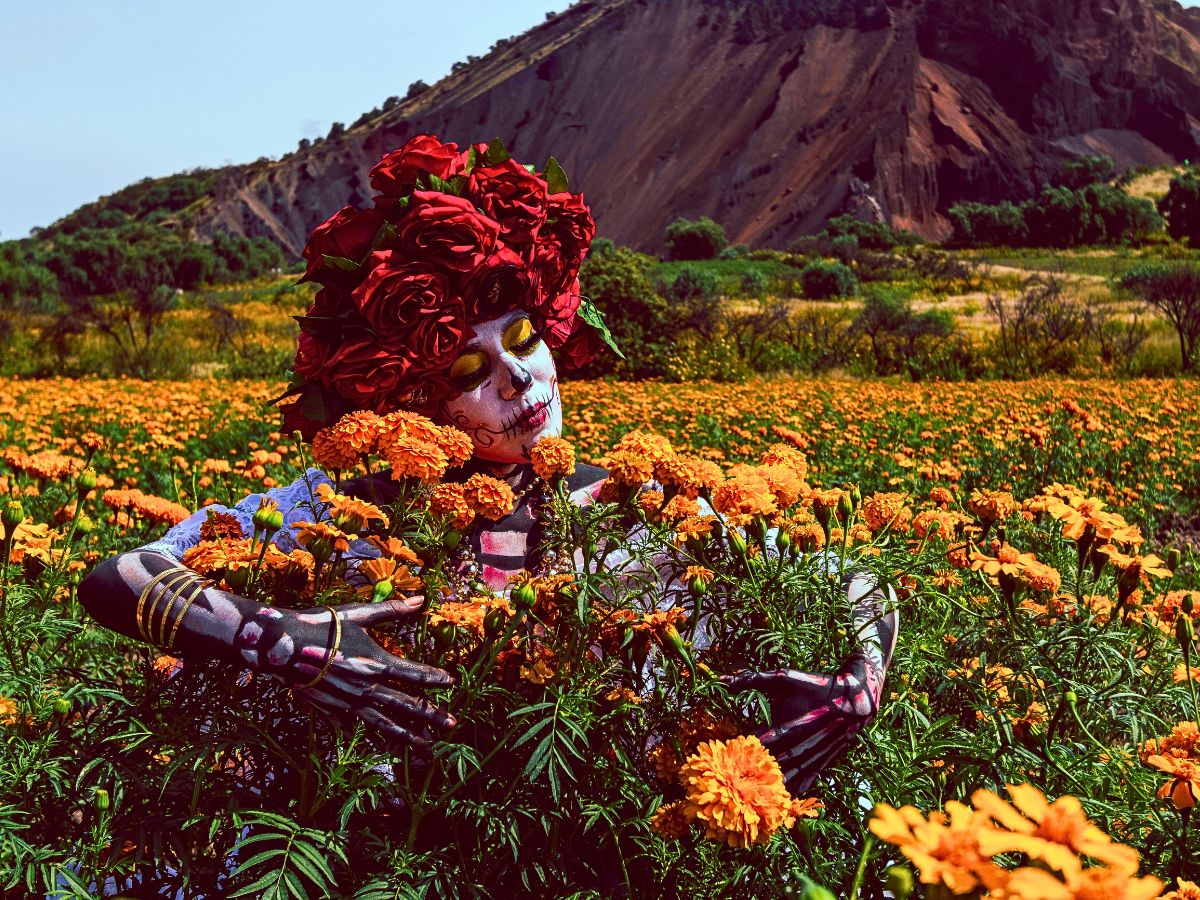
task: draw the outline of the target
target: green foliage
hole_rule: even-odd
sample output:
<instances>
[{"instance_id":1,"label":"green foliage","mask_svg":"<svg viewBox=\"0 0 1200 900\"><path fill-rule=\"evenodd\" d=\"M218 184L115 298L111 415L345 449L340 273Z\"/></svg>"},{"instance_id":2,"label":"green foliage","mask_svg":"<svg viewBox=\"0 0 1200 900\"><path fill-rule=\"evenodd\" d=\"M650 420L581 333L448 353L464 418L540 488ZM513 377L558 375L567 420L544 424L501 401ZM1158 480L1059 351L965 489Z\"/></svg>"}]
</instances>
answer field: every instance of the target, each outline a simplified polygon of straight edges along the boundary
<instances>
[{"instance_id":1,"label":"green foliage","mask_svg":"<svg viewBox=\"0 0 1200 900\"><path fill-rule=\"evenodd\" d=\"M1200 248L1200 170L1191 168L1177 175L1171 179L1168 193L1158 201L1158 212L1166 219L1168 232L1174 239L1187 241L1193 248Z\"/></svg>"},{"instance_id":2,"label":"green foliage","mask_svg":"<svg viewBox=\"0 0 1200 900\"><path fill-rule=\"evenodd\" d=\"M1131 292L1149 306L1164 316L1175 329L1179 343L1181 372L1193 372L1197 364L1197 346L1200 341L1200 264L1143 264L1128 270L1120 280L1120 285Z\"/></svg>"},{"instance_id":3,"label":"green foliage","mask_svg":"<svg viewBox=\"0 0 1200 900\"><path fill-rule=\"evenodd\" d=\"M988 298L988 309L996 317L999 327L995 348L999 373L1011 377L1026 377L1053 372L1063 374L1069 373L1080 357L1091 328L1091 314L1086 304L1068 292L1061 278L1054 276L1032 276L1025 282L1019 295L1013 299L995 293Z\"/></svg>"},{"instance_id":4,"label":"green foliage","mask_svg":"<svg viewBox=\"0 0 1200 900\"><path fill-rule=\"evenodd\" d=\"M894 229L885 223L865 222L849 215L842 215L829 220L823 232L832 240L842 237L853 237L862 249L880 251L889 251L899 247L914 246L924 242L915 233Z\"/></svg>"},{"instance_id":5,"label":"green foliage","mask_svg":"<svg viewBox=\"0 0 1200 900\"><path fill-rule=\"evenodd\" d=\"M1114 172L1114 164L1112 158L1106 155L1085 155L1067 160L1061 164L1058 181L1060 185L1072 190L1077 190L1093 185L1106 183L1112 179Z\"/></svg>"},{"instance_id":6,"label":"green foliage","mask_svg":"<svg viewBox=\"0 0 1200 900\"><path fill-rule=\"evenodd\" d=\"M804 296L810 299L823 299L854 296L858 289L858 283L853 271L845 265L837 262L831 263L818 260L810 263L800 272L800 280Z\"/></svg>"},{"instance_id":7,"label":"green foliage","mask_svg":"<svg viewBox=\"0 0 1200 900\"><path fill-rule=\"evenodd\" d=\"M677 219L668 225L665 233L668 260L702 260L715 258L729 243L722 226L706 216L695 220Z\"/></svg>"},{"instance_id":8,"label":"green foliage","mask_svg":"<svg viewBox=\"0 0 1200 900\"><path fill-rule=\"evenodd\" d=\"M954 330L953 316L944 310L932 309L918 313L913 308L911 298L904 293L876 288L866 291L862 310L852 327L868 337L875 362L875 372L881 376L904 372L915 382L935 373L936 360L943 346Z\"/></svg>"},{"instance_id":9,"label":"green foliage","mask_svg":"<svg viewBox=\"0 0 1200 900\"><path fill-rule=\"evenodd\" d=\"M1028 235L1023 209L1007 201L995 205L979 203L962 203L951 206L948 212L953 226L952 242L961 246L1023 246L1027 243Z\"/></svg>"}]
</instances>

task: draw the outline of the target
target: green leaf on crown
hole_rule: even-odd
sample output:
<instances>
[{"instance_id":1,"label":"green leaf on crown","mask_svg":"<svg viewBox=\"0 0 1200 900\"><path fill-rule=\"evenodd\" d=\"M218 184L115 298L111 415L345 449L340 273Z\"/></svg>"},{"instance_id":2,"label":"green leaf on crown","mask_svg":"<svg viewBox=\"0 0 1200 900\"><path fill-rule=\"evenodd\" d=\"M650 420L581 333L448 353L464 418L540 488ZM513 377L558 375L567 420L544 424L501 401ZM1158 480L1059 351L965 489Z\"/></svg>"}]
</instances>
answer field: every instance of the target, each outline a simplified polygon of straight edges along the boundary
<instances>
[{"instance_id":1,"label":"green leaf on crown","mask_svg":"<svg viewBox=\"0 0 1200 900\"><path fill-rule=\"evenodd\" d=\"M601 312L588 298L581 298L580 306L577 314L589 325L596 329L602 341L622 359L626 358L617 345L613 336L607 325Z\"/></svg>"},{"instance_id":2,"label":"green leaf on crown","mask_svg":"<svg viewBox=\"0 0 1200 900\"><path fill-rule=\"evenodd\" d=\"M544 176L547 183L547 193L552 194L563 193L568 191L568 181L566 173L556 159L552 155L546 164L544 171Z\"/></svg>"},{"instance_id":3,"label":"green leaf on crown","mask_svg":"<svg viewBox=\"0 0 1200 900\"><path fill-rule=\"evenodd\" d=\"M478 155L475 146L472 144L468 151L465 172L469 175L474 169L478 160Z\"/></svg>"},{"instance_id":4,"label":"green leaf on crown","mask_svg":"<svg viewBox=\"0 0 1200 900\"><path fill-rule=\"evenodd\" d=\"M398 235L397 229L389 222L385 222L376 235L372 243L371 248L372 252L382 247L388 246L394 243Z\"/></svg>"},{"instance_id":5,"label":"green leaf on crown","mask_svg":"<svg viewBox=\"0 0 1200 900\"><path fill-rule=\"evenodd\" d=\"M348 258L326 254L322 254L322 264L338 270L349 272L354 272L358 270L360 263Z\"/></svg>"},{"instance_id":6,"label":"green leaf on crown","mask_svg":"<svg viewBox=\"0 0 1200 900\"><path fill-rule=\"evenodd\" d=\"M462 176L456 176L448 181L431 174L429 177L430 189L443 193L457 196L461 196L462 190L465 186L467 180Z\"/></svg>"},{"instance_id":7,"label":"green leaf on crown","mask_svg":"<svg viewBox=\"0 0 1200 900\"><path fill-rule=\"evenodd\" d=\"M504 162L511 158L511 154L507 150L499 137L495 137L488 143L487 158L487 164L493 166Z\"/></svg>"}]
</instances>

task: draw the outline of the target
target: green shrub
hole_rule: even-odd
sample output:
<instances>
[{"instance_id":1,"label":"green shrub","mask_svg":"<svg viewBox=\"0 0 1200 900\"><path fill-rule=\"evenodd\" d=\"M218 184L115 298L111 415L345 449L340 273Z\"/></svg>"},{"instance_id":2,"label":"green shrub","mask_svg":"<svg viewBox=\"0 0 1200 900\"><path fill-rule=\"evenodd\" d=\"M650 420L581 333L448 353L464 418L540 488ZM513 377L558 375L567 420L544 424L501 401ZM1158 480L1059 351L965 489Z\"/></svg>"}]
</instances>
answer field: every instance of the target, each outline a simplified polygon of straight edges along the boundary
<instances>
[{"instance_id":1,"label":"green shrub","mask_svg":"<svg viewBox=\"0 0 1200 900\"><path fill-rule=\"evenodd\" d=\"M1168 232L1174 239L1187 241L1192 247L1200 248L1200 173L1195 168L1180 174L1171 179L1168 192L1158 203L1158 211L1166 220Z\"/></svg>"},{"instance_id":2,"label":"green shrub","mask_svg":"<svg viewBox=\"0 0 1200 900\"><path fill-rule=\"evenodd\" d=\"M1028 236L1024 214L1021 208L1007 201L997 204L967 203L957 204L948 209L953 228L951 242L964 246L1020 246L1026 243Z\"/></svg>"},{"instance_id":3,"label":"green shrub","mask_svg":"<svg viewBox=\"0 0 1200 900\"><path fill-rule=\"evenodd\" d=\"M844 264L835 262L814 261L803 269L800 276L803 293L809 299L823 299L854 296L857 292L858 282L852 270Z\"/></svg>"},{"instance_id":4,"label":"green shrub","mask_svg":"<svg viewBox=\"0 0 1200 900\"><path fill-rule=\"evenodd\" d=\"M676 260L692 260L713 259L728 246L728 240L722 226L706 216L696 220L677 219L667 226L665 235L668 259Z\"/></svg>"},{"instance_id":5,"label":"green shrub","mask_svg":"<svg viewBox=\"0 0 1200 900\"><path fill-rule=\"evenodd\" d=\"M751 251L747 244L735 244L726 247L717 254L717 259L728 260L733 260L745 258Z\"/></svg>"}]
</instances>

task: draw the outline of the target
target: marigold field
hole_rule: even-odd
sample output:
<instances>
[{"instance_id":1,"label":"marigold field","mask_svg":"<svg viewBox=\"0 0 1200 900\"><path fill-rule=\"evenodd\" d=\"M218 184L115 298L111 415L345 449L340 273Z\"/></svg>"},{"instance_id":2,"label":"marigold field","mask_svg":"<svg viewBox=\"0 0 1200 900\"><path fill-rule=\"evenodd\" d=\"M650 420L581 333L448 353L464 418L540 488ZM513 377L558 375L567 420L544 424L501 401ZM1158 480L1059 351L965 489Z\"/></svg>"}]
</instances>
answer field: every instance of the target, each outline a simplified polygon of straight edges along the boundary
<instances>
[{"instance_id":1,"label":"marigold field","mask_svg":"<svg viewBox=\"0 0 1200 900\"><path fill-rule=\"evenodd\" d=\"M567 434L581 460L600 464L623 434L641 428L726 469L784 443L807 456L807 478L792 515L771 520L800 555L832 548L881 572L899 596L900 635L881 710L848 752L790 810L781 794L770 828L735 847L676 815L651 761L629 763L640 776L608 804L585 804L566 815L505 821L495 837L531 896L601 896L559 865L553 847L614 843L626 894L653 896L781 896L1079 898L1200 898L1200 841L1189 819L1200 792L1199 670L1193 620L1200 618L1200 388L1195 381L1056 380L940 384L778 379L731 385L570 381L562 387ZM108 879L150 862L195 870L256 895L437 896L488 891L451 879L449 857L354 830L369 791L348 765L321 773L317 794L343 805L332 823L281 808L204 804L228 747L190 753L184 728L163 712L159 652L89 624L75 597L75 585L95 562L148 542L195 508L290 483L310 461L265 402L284 386L260 381L0 380L0 631L0 886L14 895L90 896ZM709 783L738 757L778 794L771 760L741 738L702 744L678 771ZM298 876L265 884L295 856ZM252 843L255 827L287 844ZM522 857L522 847L551 848L542 859ZM232 844L244 847L236 863L220 861ZM137 810L139 830L121 830L130 810Z\"/></svg>"}]
</instances>

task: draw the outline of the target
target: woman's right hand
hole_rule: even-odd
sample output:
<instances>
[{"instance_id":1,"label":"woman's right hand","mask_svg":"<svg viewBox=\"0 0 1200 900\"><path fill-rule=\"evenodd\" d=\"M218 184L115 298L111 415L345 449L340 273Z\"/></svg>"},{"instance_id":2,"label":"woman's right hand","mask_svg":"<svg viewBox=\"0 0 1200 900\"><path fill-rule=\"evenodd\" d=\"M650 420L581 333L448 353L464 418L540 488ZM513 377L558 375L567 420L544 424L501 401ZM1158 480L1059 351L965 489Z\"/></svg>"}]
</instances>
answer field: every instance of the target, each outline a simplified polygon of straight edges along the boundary
<instances>
[{"instance_id":1,"label":"woman's right hand","mask_svg":"<svg viewBox=\"0 0 1200 900\"><path fill-rule=\"evenodd\" d=\"M453 716L418 695L422 689L451 686L454 680L444 670L391 655L371 638L366 628L418 616L424 600L419 596L296 611L263 609L242 628L236 639L243 659L253 667L292 686L296 694L347 725L357 719L390 740L406 745L423 746L429 744L436 732L454 726ZM332 661L329 656L340 626L340 637Z\"/></svg>"}]
</instances>

